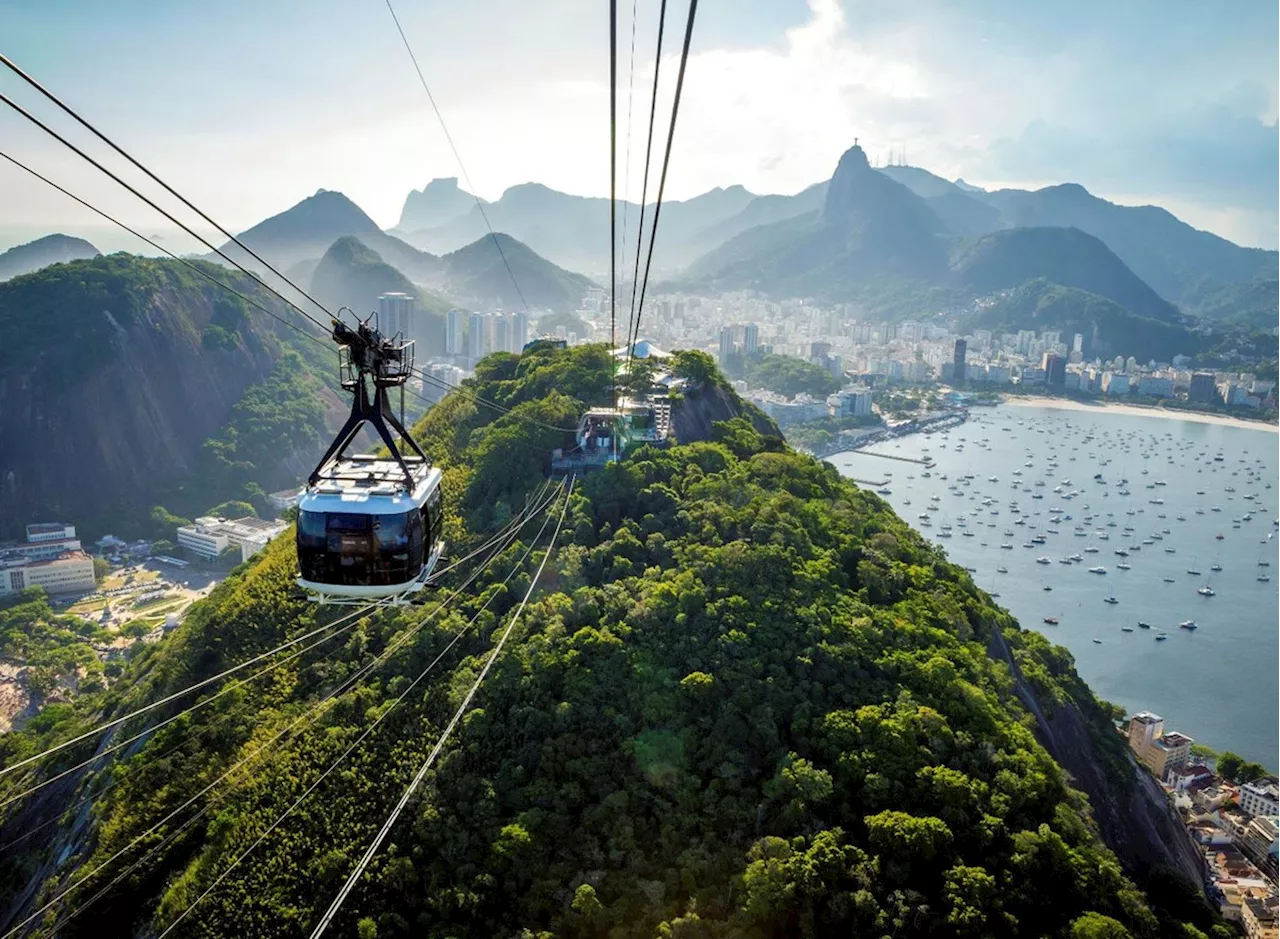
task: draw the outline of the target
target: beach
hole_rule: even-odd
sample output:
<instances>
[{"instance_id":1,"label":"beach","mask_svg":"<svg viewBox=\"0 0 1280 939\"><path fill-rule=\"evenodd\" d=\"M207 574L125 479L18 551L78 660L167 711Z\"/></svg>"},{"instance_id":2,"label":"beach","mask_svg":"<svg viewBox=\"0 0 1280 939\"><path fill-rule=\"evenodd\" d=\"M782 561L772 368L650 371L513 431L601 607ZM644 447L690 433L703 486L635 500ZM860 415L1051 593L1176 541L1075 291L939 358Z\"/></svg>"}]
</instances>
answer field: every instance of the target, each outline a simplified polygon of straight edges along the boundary
<instances>
[{"instance_id":1,"label":"beach","mask_svg":"<svg viewBox=\"0 0 1280 939\"><path fill-rule=\"evenodd\" d=\"M1164 418L1196 423L1213 424L1278 433L1280 429L1276 424L1245 420L1225 415L1133 405L1101 400L1096 403L1088 403L1072 399L1041 396L1010 395L1005 397L1003 403L1013 406L1036 407L1096 413L1103 411L1110 413L1144 417Z\"/></svg>"}]
</instances>

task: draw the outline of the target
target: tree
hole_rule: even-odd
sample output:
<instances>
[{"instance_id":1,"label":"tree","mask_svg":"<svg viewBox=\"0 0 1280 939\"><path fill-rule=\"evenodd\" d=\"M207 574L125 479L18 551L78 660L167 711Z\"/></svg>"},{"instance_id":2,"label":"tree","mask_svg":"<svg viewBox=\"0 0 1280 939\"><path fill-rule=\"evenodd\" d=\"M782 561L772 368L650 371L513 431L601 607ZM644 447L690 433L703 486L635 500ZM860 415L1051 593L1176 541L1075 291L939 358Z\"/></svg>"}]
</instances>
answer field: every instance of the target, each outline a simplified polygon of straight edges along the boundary
<instances>
[{"instance_id":1,"label":"tree","mask_svg":"<svg viewBox=\"0 0 1280 939\"><path fill-rule=\"evenodd\" d=\"M697 350L678 350L671 355L671 371L674 376L684 379L693 385L700 386L715 383L719 374L714 359L707 353Z\"/></svg>"},{"instance_id":2,"label":"tree","mask_svg":"<svg viewBox=\"0 0 1280 939\"><path fill-rule=\"evenodd\" d=\"M103 558L94 555L93 559L94 577L96 583L101 584L110 572L111 568L110 564Z\"/></svg>"},{"instance_id":3,"label":"tree","mask_svg":"<svg viewBox=\"0 0 1280 939\"><path fill-rule=\"evenodd\" d=\"M1094 912L1089 912L1078 918L1072 923L1070 935L1071 939L1131 939L1131 933L1118 921L1110 917Z\"/></svg>"}]
</instances>

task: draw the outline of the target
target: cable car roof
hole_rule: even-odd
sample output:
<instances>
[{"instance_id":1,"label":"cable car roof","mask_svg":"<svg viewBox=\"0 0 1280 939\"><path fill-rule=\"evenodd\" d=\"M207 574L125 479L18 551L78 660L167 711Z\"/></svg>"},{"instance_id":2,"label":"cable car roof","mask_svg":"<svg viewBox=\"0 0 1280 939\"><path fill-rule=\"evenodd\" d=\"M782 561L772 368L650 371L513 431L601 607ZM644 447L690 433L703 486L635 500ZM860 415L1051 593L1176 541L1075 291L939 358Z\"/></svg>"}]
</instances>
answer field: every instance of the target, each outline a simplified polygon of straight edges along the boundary
<instances>
[{"instance_id":1,"label":"cable car roof","mask_svg":"<svg viewBox=\"0 0 1280 939\"><path fill-rule=\"evenodd\" d=\"M441 470L426 463L417 457L406 457L405 461L416 483L412 494L405 492L403 470L395 461L362 454L341 459L307 490L298 503L301 511L340 512L358 512L364 514L392 514L403 513L421 506L442 478Z\"/></svg>"}]
</instances>

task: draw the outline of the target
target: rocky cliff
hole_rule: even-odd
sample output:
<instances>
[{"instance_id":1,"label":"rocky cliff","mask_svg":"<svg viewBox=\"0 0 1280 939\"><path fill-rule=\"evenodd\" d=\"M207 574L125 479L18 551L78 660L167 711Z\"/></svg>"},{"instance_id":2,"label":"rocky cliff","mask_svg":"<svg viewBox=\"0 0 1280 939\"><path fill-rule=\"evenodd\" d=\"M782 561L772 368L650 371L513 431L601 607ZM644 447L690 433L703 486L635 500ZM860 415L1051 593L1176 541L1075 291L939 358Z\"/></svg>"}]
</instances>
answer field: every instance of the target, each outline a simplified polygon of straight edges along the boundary
<instances>
[{"instance_id":1,"label":"rocky cliff","mask_svg":"<svg viewBox=\"0 0 1280 939\"><path fill-rule=\"evenodd\" d=\"M114 255L60 265L0 284L0 343L7 352L0 366L0 441L0 531L7 533L34 519L63 519L87 525L104 516L119 517L153 506L157 488L197 468L201 444L221 427L246 389L268 376L281 348L262 316L176 262ZM249 281L218 272L247 294L252 291Z\"/></svg>"}]
</instances>

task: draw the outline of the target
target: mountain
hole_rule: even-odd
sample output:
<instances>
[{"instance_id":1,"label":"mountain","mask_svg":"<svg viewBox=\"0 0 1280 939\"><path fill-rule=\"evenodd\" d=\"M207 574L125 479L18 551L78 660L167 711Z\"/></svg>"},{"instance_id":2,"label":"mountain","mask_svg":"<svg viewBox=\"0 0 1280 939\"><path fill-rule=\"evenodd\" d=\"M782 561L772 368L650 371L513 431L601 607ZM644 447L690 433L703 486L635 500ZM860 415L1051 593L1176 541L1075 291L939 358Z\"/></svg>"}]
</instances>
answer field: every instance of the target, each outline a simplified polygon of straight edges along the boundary
<instances>
[{"instance_id":1,"label":"mountain","mask_svg":"<svg viewBox=\"0 0 1280 939\"><path fill-rule=\"evenodd\" d=\"M1041 285L1018 294L1016 302L1001 302L992 317L1008 328L1057 328L1056 323L1091 324L1082 331L1095 337L1098 350L1133 342L1132 352L1163 358L1200 348L1202 341L1185 325L1183 313L1138 276L1099 238L1072 227L1003 227L1007 221L981 192L966 191L927 172L908 167L871 168L859 147L843 154L819 211L749 229L698 259L687 271L684 285L692 289L753 289L777 296L808 296L854 304L866 316L919 315L921 308L937 310L967 306L974 300L1012 291L1031 281ZM1044 303L1046 286L1063 288ZM1165 324L1169 329L1148 328L1152 323Z\"/></svg>"},{"instance_id":2,"label":"mountain","mask_svg":"<svg viewBox=\"0 0 1280 939\"><path fill-rule=\"evenodd\" d=\"M1180 322L1181 316L1177 308L1161 297L1133 272L1100 240L1078 229L1041 227L1003 230L963 244L951 258L951 270L959 280L982 294L1009 288L1028 280L1041 279L1068 287L1074 287L1112 300L1140 316L1170 322Z\"/></svg>"},{"instance_id":3,"label":"mountain","mask_svg":"<svg viewBox=\"0 0 1280 939\"><path fill-rule=\"evenodd\" d=\"M588 278L556 266L513 237L502 233L486 236L442 258L447 270L446 289L450 296L481 306L497 306L510 310L521 310L526 302L530 307L565 312L577 310L586 291L596 285ZM513 284L513 275L519 289Z\"/></svg>"},{"instance_id":4,"label":"mountain","mask_svg":"<svg viewBox=\"0 0 1280 939\"><path fill-rule=\"evenodd\" d=\"M470 212L476 206L476 197L459 188L457 177L432 179L423 190L412 190L406 198L397 228L405 233L444 225Z\"/></svg>"},{"instance_id":5,"label":"mountain","mask_svg":"<svg viewBox=\"0 0 1280 939\"><path fill-rule=\"evenodd\" d=\"M789 937L794 936L1196 939L1230 934L1200 893L1200 856L1158 784L1138 765L1065 651L1019 623L872 493L786 445L742 406L705 354L681 352L671 364L687 382L672 418L712 401L719 420L685 422L710 434L693 442L638 449L613 469L581 478L571 496L512 525L514 544L491 547L494 532L545 491L544 463L582 409L609 401L612 362L592 346L485 359L468 388L541 423L526 423L453 396L414 427L445 472L450 556L467 567L457 586L409 605L337 614L299 596L292 536L283 535L196 605L167 639L122 657L104 683L3 738L5 754L33 755L125 711L157 702L327 625L324 649L271 660L269 681L249 681L111 760L110 787L82 773L9 810L0 839L29 835L0 857L0 928L10 928L71 883L82 889L36 924L35 936L297 936L311 933L421 767L412 801L332 922L335 936ZM92 735L63 759L91 759L100 738ZM9 776L11 789L30 786L36 767Z\"/></svg>"},{"instance_id":6,"label":"mountain","mask_svg":"<svg viewBox=\"0 0 1280 939\"><path fill-rule=\"evenodd\" d=\"M827 182L812 184L801 192L794 195L760 195L751 200L740 212L696 233L691 240L690 251L697 251L697 246L703 246L701 254L752 228L801 216L820 209L825 198Z\"/></svg>"},{"instance_id":7,"label":"mountain","mask_svg":"<svg viewBox=\"0 0 1280 939\"><path fill-rule=\"evenodd\" d=\"M1157 206L1121 206L1097 197L1078 184L1063 184L1034 191L1002 190L977 195L999 211L1004 227L1060 226L1077 228L1101 240L1161 296L1195 313L1194 297L1228 284L1276 278L1280 259L1278 252L1242 247L1211 233L1195 229Z\"/></svg>"},{"instance_id":8,"label":"mountain","mask_svg":"<svg viewBox=\"0 0 1280 939\"><path fill-rule=\"evenodd\" d=\"M175 261L119 254L53 266L0 283L0 347L6 351L0 369L0 439L6 441L0 460L5 496L0 501L0 530L11 534L18 525L35 520L68 519L93 532L108 524L137 530L156 503L198 513L227 498L242 498L246 482L277 486L294 479L319 446L317 424L325 412L318 386L303 386L302 363L280 375L274 374L284 352L280 336L289 332ZM210 266L222 280L286 318L290 317L247 277ZM234 439L219 437L239 416L244 418ZM186 493L169 502L172 489L185 480L193 480ZM255 389L261 389L252 414L242 404ZM282 398L283 388L299 391Z\"/></svg>"},{"instance_id":9,"label":"mountain","mask_svg":"<svg viewBox=\"0 0 1280 939\"><path fill-rule=\"evenodd\" d=\"M96 257L100 254L93 245L85 240L61 234L51 234L0 253L0 281L38 270L49 265Z\"/></svg>"},{"instance_id":10,"label":"mountain","mask_svg":"<svg viewBox=\"0 0 1280 939\"><path fill-rule=\"evenodd\" d=\"M864 300L886 291L896 296L909 284L942 284L947 277L948 233L946 226L918 195L886 175L872 170L862 149L856 146L845 152L824 194L819 211L749 229L697 260L687 273L691 280L724 289L753 288L776 294Z\"/></svg>"},{"instance_id":11,"label":"mountain","mask_svg":"<svg viewBox=\"0 0 1280 939\"><path fill-rule=\"evenodd\" d=\"M576 271L609 271L609 247L600 236L610 230L608 198L573 196L532 182L507 188L500 199L484 208L494 231L505 232L556 265ZM654 265L661 267L681 267L688 263L691 253L712 245L698 241L698 234L742 211L756 197L741 186L718 188L686 201L663 201ZM470 212L447 223L407 233L404 238L418 246L441 255L477 241L489 233L479 209L473 206ZM626 258L634 258L635 230L640 218L640 207L635 203L619 202L616 209L620 248L624 239L627 245ZM647 226L654 207L647 206Z\"/></svg>"},{"instance_id":12,"label":"mountain","mask_svg":"<svg viewBox=\"0 0 1280 939\"><path fill-rule=\"evenodd\" d=\"M1143 316L1105 296L1037 277L1005 292L966 323L966 328L984 328L999 332L1033 329L1037 331L1056 330L1067 336L1079 334L1085 338L1083 352L1086 359L1098 357L1109 359L1119 354L1129 355L1140 349L1144 357L1168 362L1176 354L1195 354L1209 347L1205 336L1176 321Z\"/></svg>"},{"instance_id":13,"label":"mountain","mask_svg":"<svg viewBox=\"0 0 1280 939\"><path fill-rule=\"evenodd\" d=\"M342 306L347 306L361 317L378 308L377 297L383 293L400 292L416 297L419 309L432 313L444 313L453 305L439 295L413 283L396 268L385 262L379 254L354 236L344 236L333 243L316 266L310 280L310 292L328 308L335 311Z\"/></svg>"},{"instance_id":14,"label":"mountain","mask_svg":"<svg viewBox=\"0 0 1280 939\"><path fill-rule=\"evenodd\" d=\"M238 239L281 271L303 262L320 258L336 240L344 236L355 236L407 276L418 282L432 283L442 275L442 268L438 258L383 232L369 216L342 193L320 190L314 195L240 233ZM229 241L221 250L248 268L261 271L262 265ZM209 260L218 260L215 254Z\"/></svg>"}]
</instances>

